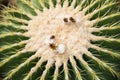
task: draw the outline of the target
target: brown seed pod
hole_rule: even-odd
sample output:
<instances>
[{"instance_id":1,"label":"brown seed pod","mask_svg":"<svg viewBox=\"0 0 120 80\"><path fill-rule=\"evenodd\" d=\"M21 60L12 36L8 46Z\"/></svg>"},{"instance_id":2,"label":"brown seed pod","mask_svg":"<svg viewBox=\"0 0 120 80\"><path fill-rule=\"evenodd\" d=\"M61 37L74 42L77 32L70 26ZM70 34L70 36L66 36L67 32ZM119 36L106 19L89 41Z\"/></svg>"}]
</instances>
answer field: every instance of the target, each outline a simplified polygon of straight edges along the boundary
<instances>
[{"instance_id":1,"label":"brown seed pod","mask_svg":"<svg viewBox=\"0 0 120 80\"><path fill-rule=\"evenodd\" d=\"M56 49L56 45L52 43L52 44L49 45L51 49L55 50Z\"/></svg>"},{"instance_id":2,"label":"brown seed pod","mask_svg":"<svg viewBox=\"0 0 120 80\"><path fill-rule=\"evenodd\" d=\"M76 22L74 18L72 17L70 17L69 20L74 23Z\"/></svg>"},{"instance_id":3,"label":"brown seed pod","mask_svg":"<svg viewBox=\"0 0 120 80\"><path fill-rule=\"evenodd\" d=\"M64 18L64 22L68 23L66 22L68 22L68 18Z\"/></svg>"},{"instance_id":4,"label":"brown seed pod","mask_svg":"<svg viewBox=\"0 0 120 80\"><path fill-rule=\"evenodd\" d=\"M53 35L49 38L51 39L55 39L55 36Z\"/></svg>"}]
</instances>

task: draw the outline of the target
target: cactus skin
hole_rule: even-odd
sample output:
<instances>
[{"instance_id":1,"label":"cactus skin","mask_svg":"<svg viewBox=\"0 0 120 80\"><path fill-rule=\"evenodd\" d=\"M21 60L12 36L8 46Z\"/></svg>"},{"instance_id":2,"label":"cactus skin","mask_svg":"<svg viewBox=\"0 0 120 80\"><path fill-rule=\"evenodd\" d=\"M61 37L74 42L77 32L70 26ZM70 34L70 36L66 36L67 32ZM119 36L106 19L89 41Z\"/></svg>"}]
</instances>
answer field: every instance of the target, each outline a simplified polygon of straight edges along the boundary
<instances>
[{"instance_id":1,"label":"cactus skin","mask_svg":"<svg viewBox=\"0 0 120 80\"><path fill-rule=\"evenodd\" d=\"M0 74L4 80L120 80L120 34L119 36L120 30L120 13L118 7L115 5L119 4L114 0L30 0L32 1L26 0L16 0L18 5L16 8L12 6L8 7L1 12L3 12L2 19L0 25ZM59 47L60 43L65 46ZM49 38L52 36L52 39Z\"/></svg>"}]
</instances>

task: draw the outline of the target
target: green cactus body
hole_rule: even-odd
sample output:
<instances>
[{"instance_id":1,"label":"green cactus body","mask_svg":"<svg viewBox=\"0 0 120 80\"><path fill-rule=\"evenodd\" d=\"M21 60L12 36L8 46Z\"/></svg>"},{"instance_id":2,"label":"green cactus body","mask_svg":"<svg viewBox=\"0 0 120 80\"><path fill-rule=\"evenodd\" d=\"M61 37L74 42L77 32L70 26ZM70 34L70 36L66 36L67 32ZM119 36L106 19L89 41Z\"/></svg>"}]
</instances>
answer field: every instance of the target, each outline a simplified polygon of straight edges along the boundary
<instances>
[{"instance_id":1,"label":"green cactus body","mask_svg":"<svg viewBox=\"0 0 120 80\"><path fill-rule=\"evenodd\" d=\"M3 80L120 80L120 34L119 36L120 30L120 16L119 7L117 6L118 2L114 0L16 0L17 4L17 8L12 6L6 8L1 12L3 12L2 19L0 25L0 74Z\"/></svg>"}]
</instances>

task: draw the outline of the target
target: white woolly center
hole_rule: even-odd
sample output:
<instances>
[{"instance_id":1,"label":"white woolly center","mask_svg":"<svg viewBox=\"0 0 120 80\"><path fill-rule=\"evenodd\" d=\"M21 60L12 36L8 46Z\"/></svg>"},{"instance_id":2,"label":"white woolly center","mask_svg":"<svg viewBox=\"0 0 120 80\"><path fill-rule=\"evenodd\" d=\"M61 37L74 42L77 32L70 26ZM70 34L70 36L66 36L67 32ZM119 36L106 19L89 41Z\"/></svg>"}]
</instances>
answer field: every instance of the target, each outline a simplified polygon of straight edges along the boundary
<instances>
[{"instance_id":1,"label":"white woolly center","mask_svg":"<svg viewBox=\"0 0 120 80\"><path fill-rule=\"evenodd\" d=\"M88 49L88 45L90 40L89 35L91 34L89 30L89 29L91 26L88 22L90 21L83 19L84 15L82 12L77 14L75 13L74 9L70 9L62 8L60 9L56 8L52 10L47 10L43 12L38 13L38 17L37 15L34 19L29 22L27 36L30 37L30 38L27 44L26 45L25 49L31 51L35 51L39 53L39 50L42 49L43 51L42 53L40 52L41 55L46 54L44 55L49 55L47 56L51 58L50 54L51 56L52 54L52 59L56 59L56 57L57 55L60 60L62 60L62 58L61 56L67 57L64 59L68 59L70 57L68 56L73 56L75 54L81 54L82 56L82 51L80 51L84 49ZM54 36L55 37L54 39L50 39L50 36Z\"/></svg>"}]
</instances>

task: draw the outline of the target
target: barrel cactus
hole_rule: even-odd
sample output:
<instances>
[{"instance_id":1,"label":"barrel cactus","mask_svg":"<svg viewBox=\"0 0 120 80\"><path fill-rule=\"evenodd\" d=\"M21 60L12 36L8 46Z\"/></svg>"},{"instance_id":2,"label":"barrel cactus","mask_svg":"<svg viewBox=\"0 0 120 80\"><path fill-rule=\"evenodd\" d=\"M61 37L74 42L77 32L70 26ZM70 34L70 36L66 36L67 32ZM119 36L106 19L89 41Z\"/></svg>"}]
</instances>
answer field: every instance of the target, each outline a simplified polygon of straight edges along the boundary
<instances>
[{"instance_id":1,"label":"barrel cactus","mask_svg":"<svg viewBox=\"0 0 120 80\"><path fill-rule=\"evenodd\" d=\"M0 77L4 80L120 80L120 22L120 12L119 3L115 0L16 0L17 6L10 6L5 8L2 12L2 16L0 23Z\"/></svg>"}]
</instances>

